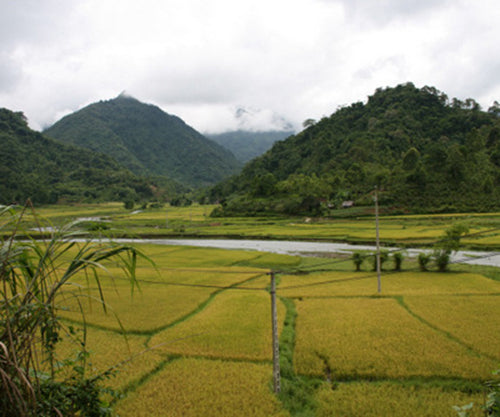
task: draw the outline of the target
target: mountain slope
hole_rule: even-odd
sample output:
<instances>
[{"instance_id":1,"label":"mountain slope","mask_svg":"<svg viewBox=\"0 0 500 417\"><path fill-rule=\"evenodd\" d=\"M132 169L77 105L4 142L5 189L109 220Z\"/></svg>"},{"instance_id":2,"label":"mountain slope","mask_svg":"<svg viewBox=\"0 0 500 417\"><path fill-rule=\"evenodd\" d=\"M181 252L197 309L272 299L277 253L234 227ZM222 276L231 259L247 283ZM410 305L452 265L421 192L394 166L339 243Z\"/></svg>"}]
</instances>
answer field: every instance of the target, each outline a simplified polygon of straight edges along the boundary
<instances>
[{"instance_id":1,"label":"mountain slope","mask_svg":"<svg viewBox=\"0 0 500 417\"><path fill-rule=\"evenodd\" d=\"M239 161L245 163L256 157L261 155L271 148L274 143L293 135L294 131L268 131L256 132L239 130L217 134L207 134L206 136L218 143L232 152Z\"/></svg>"},{"instance_id":2,"label":"mountain slope","mask_svg":"<svg viewBox=\"0 0 500 417\"><path fill-rule=\"evenodd\" d=\"M22 113L18 113L2 108L0 112L0 178L0 203L7 204L14 202L23 203L28 198L37 203L54 203L61 200L72 201L118 201L150 199L153 195L150 183L134 175L107 156L69 145L62 144L30 129Z\"/></svg>"},{"instance_id":3,"label":"mountain slope","mask_svg":"<svg viewBox=\"0 0 500 417\"><path fill-rule=\"evenodd\" d=\"M107 154L137 174L163 175L187 185L196 187L215 183L238 171L240 164L230 152L214 142L204 137L177 117L167 114L155 106L142 103L135 99L122 94L115 99L92 104L62 119L43 132L47 135L63 142L74 144Z\"/></svg>"},{"instance_id":4,"label":"mountain slope","mask_svg":"<svg viewBox=\"0 0 500 417\"><path fill-rule=\"evenodd\" d=\"M266 211L292 213L328 213L327 206L339 206L343 200L355 200L356 204L372 205L371 193L376 185L383 190L381 200L383 204L413 211L446 211L466 210L483 211L500 208L500 107L496 104L486 111L482 111L474 100L468 99L463 102L456 99L449 101L446 95L432 87L417 88L409 83L392 88L379 89L364 103L358 102L341 109L298 134L276 144L265 154L246 165L238 176L211 189L211 198L224 201L224 214Z\"/></svg>"}]
</instances>

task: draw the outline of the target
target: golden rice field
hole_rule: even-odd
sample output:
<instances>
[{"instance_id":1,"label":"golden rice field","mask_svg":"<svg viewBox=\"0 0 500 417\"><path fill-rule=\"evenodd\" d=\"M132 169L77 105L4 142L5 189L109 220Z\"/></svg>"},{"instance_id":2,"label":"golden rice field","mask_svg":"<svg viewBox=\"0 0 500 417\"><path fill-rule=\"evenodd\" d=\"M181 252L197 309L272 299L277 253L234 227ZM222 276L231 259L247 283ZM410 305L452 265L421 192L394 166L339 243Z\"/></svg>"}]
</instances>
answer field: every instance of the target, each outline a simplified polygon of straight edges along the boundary
<instances>
[{"instance_id":1,"label":"golden rice field","mask_svg":"<svg viewBox=\"0 0 500 417\"><path fill-rule=\"evenodd\" d=\"M440 388L430 387L403 386L389 382L351 382L353 383L340 384L334 391L329 387L322 387L317 394L318 408L317 417L327 417L336 416L343 417L358 416L369 417L392 416L417 417L443 417L457 415L453 410L452 406L463 405L473 402L478 405L485 401L481 393L471 395L455 391L444 390ZM484 412L479 407L475 407L470 414L470 417L479 417L484 416Z\"/></svg>"},{"instance_id":2,"label":"golden rice field","mask_svg":"<svg viewBox=\"0 0 500 417\"><path fill-rule=\"evenodd\" d=\"M108 264L100 280L108 313L103 313L98 286L91 278L78 277L57 302L66 324L78 327L83 309L87 325L87 343L92 355L91 373L96 374L116 366L117 372L108 383L123 393L123 397L113 405L120 416L290 416L286 400L273 394L269 274L270 269L279 270L277 296L295 306L294 344L282 347L292 348L293 372L309 380L317 378L316 388L311 395L316 403L314 412L303 416L457 416L452 406L475 402L471 416L482 415L479 408L485 397L479 388L500 365L500 282L486 277L480 269L453 267L450 273L418 272L409 266L402 272L383 271L382 292L378 295L376 275L365 266L363 272L354 272L351 260L305 258L239 250L226 250L142 244L140 248L154 261L154 265L140 259L137 274L137 285L132 292L130 283L113 264ZM61 209L56 207L41 209L54 223L73 217L107 216L112 226L150 235L173 233L180 224L186 232L209 236L226 235L301 238L358 241L373 239L373 218L321 219L210 219L208 207L165 208L132 213L125 211L120 203ZM500 215L464 215L394 216L381 221L381 239L396 242L433 242L453 220L467 221L471 232L480 234L463 240L473 245L500 245L500 236L495 229ZM76 348L67 335L58 351L61 357L71 354ZM286 311L285 302L278 302L279 333L284 332ZM294 274L297 269L311 273Z\"/></svg>"},{"instance_id":3,"label":"golden rice field","mask_svg":"<svg viewBox=\"0 0 500 417\"><path fill-rule=\"evenodd\" d=\"M500 355L500 294L491 295L472 295L449 297L439 295L426 297L405 297L405 302L413 312L438 329L453 335L478 352L498 359Z\"/></svg>"},{"instance_id":4,"label":"golden rice field","mask_svg":"<svg viewBox=\"0 0 500 417\"><path fill-rule=\"evenodd\" d=\"M467 295L474 294L478 295L485 294L500 293L500 281L494 281L479 274L472 273L452 272L444 274L435 272L404 272L396 273L389 271L382 274L381 281L382 295L388 296L409 295L453 295L460 294ZM351 296L366 296L377 295L377 278L376 273L367 271L358 272L334 271L305 275L285 275L281 277L280 294L286 297Z\"/></svg>"},{"instance_id":5,"label":"golden rice field","mask_svg":"<svg viewBox=\"0 0 500 417\"><path fill-rule=\"evenodd\" d=\"M316 416L393 416L456 416L452 406L476 402L476 408L471 415L476 416L484 396L478 389L500 365L500 283L481 274L456 270L446 273L405 271L398 273L386 271L382 274L382 293L378 295L376 276L371 271L354 272L352 262L332 259L331 270L324 271L326 260L254 252L153 245L140 245L156 265L140 260L137 272L138 285L132 293L130 284L111 263L100 282L108 310L106 315L99 301L99 291L93 280L86 289L86 277L80 276L58 301L67 324L78 327L83 309L87 325L87 345L92 354L91 372L96 375L116 366L117 373L109 381L110 386L123 393L123 398L114 404L121 417L151 416L293 416L272 390L272 351L269 282L270 267L284 270L309 269L309 274L278 273L278 297L291 300L296 310L293 367L295 374L319 380L314 396ZM58 351L62 358L76 348L66 336ZM286 313L285 303L278 302L279 333L283 332ZM460 383L473 384L474 390L460 388ZM316 261L323 271L313 272Z\"/></svg>"},{"instance_id":6,"label":"golden rice field","mask_svg":"<svg viewBox=\"0 0 500 417\"><path fill-rule=\"evenodd\" d=\"M90 358L90 376L98 375L108 370L115 370L114 374L107 383L114 389L120 390L125 389L128 385L139 379L143 376L153 371L164 359L160 353L154 350L147 350L146 346L147 340L147 336L126 335L126 337L120 333L100 330L91 327L87 329L87 345L91 354ZM65 335L61 344L58 352L61 357L71 357L77 350L76 343L72 337ZM79 337L83 336L80 332Z\"/></svg>"},{"instance_id":7,"label":"golden rice field","mask_svg":"<svg viewBox=\"0 0 500 417\"><path fill-rule=\"evenodd\" d=\"M477 379L487 378L500 360L500 351L496 360L481 356L416 319L395 300L390 298L329 298L297 301L297 338L295 356L295 364L297 371L301 374L322 376L327 365L334 379L359 378L375 377L379 378L440 377L444 378L453 377ZM489 330L500 330L493 324Z\"/></svg>"},{"instance_id":8,"label":"golden rice field","mask_svg":"<svg viewBox=\"0 0 500 417\"><path fill-rule=\"evenodd\" d=\"M171 340L179 340L179 342L164 345L159 348L160 351L182 355L238 359L243 359L264 361L272 359L272 352L269 348L272 344L270 328L271 321L270 314L270 302L269 293L262 291L255 291L233 290L222 293L206 308L190 320L156 334L150 341L151 346L160 345ZM282 318L284 315L284 307L280 304L279 313Z\"/></svg>"},{"instance_id":9,"label":"golden rice field","mask_svg":"<svg viewBox=\"0 0 500 417\"><path fill-rule=\"evenodd\" d=\"M184 417L215 416L227 417L240 416L271 417L285 417L290 415L282 407L279 401L272 393L269 386L272 370L268 365L245 362L235 362L194 358L184 358L169 362L145 384L132 393L117 406L117 412L124 417L131 416L140 417L161 416Z\"/></svg>"}]
</instances>

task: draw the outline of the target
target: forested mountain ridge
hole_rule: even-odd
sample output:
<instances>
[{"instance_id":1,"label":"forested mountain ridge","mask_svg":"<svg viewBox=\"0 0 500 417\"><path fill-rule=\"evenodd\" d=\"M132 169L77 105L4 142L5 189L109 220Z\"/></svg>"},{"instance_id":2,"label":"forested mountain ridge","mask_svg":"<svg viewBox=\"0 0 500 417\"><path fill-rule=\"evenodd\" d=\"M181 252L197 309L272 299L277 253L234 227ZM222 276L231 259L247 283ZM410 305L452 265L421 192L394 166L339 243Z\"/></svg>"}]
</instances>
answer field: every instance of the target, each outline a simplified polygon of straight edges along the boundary
<instances>
[{"instance_id":1,"label":"forested mountain ridge","mask_svg":"<svg viewBox=\"0 0 500 417\"><path fill-rule=\"evenodd\" d=\"M376 185L382 190L381 202L401 209L415 211L449 211L466 210L483 211L500 208L500 108L497 102L485 112L473 99L450 101L446 95L433 87L416 88L413 84L409 83L391 88L379 89L365 103L359 102L339 109L333 114L313 124L300 133L276 144L266 153L247 164L239 175L214 187L210 193L211 199L223 201L224 214L249 214L262 211L286 213L326 213L328 205L338 207L342 200L354 200L356 204L371 204L371 193Z\"/></svg>"},{"instance_id":2,"label":"forested mountain ridge","mask_svg":"<svg viewBox=\"0 0 500 417\"><path fill-rule=\"evenodd\" d=\"M245 163L256 157L261 155L271 148L274 143L280 140L282 140L294 134L294 131L277 131L277 130L253 132L253 131L238 130L216 134L206 134L207 137L213 140L231 151L240 162Z\"/></svg>"},{"instance_id":3,"label":"forested mountain ridge","mask_svg":"<svg viewBox=\"0 0 500 417\"><path fill-rule=\"evenodd\" d=\"M153 198L153 190L149 182L136 176L105 155L69 145L62 144L30 129L22 113L14 112L0 107L0 204L9 204L16 202L22 205L29 197L35 204L54 203L61 201L138 201Z\"/></svg>"},{"instance_id":4,"label":"forested mountain ridge","mask_svg":"<svg viewBox=\"0 0 500 417\"><path fill-rule=\"evenodd\" d=\"M175 116L169 115L156 106L144 103L123 94L114 99L95 103L63 118L43 133L65 143L70 143L109 155L136 174L166 176L191 187L198 187L213 184L237 172L241 165L229 151L205 137Z\"/></svg>"}]
</instances>

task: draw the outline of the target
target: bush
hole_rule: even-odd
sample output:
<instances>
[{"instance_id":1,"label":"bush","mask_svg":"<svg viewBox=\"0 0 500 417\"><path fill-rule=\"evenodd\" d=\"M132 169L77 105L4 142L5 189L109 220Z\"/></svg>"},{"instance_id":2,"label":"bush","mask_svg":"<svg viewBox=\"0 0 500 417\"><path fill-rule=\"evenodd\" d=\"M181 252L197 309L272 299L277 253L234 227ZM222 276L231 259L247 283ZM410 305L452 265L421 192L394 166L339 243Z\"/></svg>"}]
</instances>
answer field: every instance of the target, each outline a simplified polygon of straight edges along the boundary
<instances>
[{"instance_id":1,"label":"bush","mask_svg":"<svg viewBox=\"0 0 500 417\"><path fill-rule=\"evenodd\" d=\"M448 266L450 259L450 251L449 251L445 249L434 250L433 256L434 260L439 272L446 272L448 268Z\"/></svg>"},{"instance_id":2,"label":"bush","mask_svg":"<svg viewBox=\"0 0 500 417\"><path fill-rule=\"evenodd\" d=\"M359 252L354 252L352 256L352 259L356 269L354 270L359 271L361 270L361 266L364 260L364 259L363 255Z\"/></svg>"},{"instance_id":3,"label":"bush","mask_svg":"<svg viewBox=\"0 0 500 417\"><path fill-rule=\"evenodd\" d=\"M383 268L383 264L388 260L389 256L389 252L386 250L381 250L380 253L380 267L381 271ZM377 253L374 253L373 256L373 271L376 271L377 269Z\"/></svg>"},{"instance_id":4,"label":"bush","mask_svg":"<svg viewBox=\"0 0 500 417\"><path fill-rule=\"evenodd\" d=\"M401 271L402 267L402 264L404 257L403 253L399 252L395 252L393 255L394 266L394 270L397 271Z\"/></svg>"},{"instance_id":5,"label":"bush","mask_svg":"<svg viewBox=\"0 0 500 417\"><path fill-rule=\"evenodd\" d=\"M428 271L428 263L429 265L431 259L431 255L423 252L420 252L417 259L418 261L419 267L421 271Z\"/></svg>"},{"instance_id":6,"label":"bush","mask_svg":"<svg viewBox=\"0 0 500 417\"><path fill-rule=\"evenodd\" d=\"M124 208L127 210L132 210L134 207L134 201L132 200L128 200L124 201Z\"/></svg>"},{"instance_id":7,"label":"bush","mask_svg":"<svg viewBox=\"0 0 500 417\"><path fill-rule=\"evenodd\" d=\"M2 239L0 249L0 339L0 416L76 416L98 417L110 415L110 408L102 399L102 394L109 391L99 386L105 375L89 378L84 375L89 363L84 337L77 337L71 326L59 319L57 313L60 309L55 300L63 289L68 297L73 276L88 270L89 286L92 278L100 289L98 272L102 267L102 262L116 259L129 278L133 287L135 283L135 267L138 256L143 256L134 247L105 242L84 241L79 243L70 240L74 236L73 227L80 224L75 221L54 232L48 241L37 241L30 238L29 230L22 230L26 206L19 215L12 208L2 208L0 215L8 219L3 225L5 230L14 230L7 238ZM56 345L60 342L62 334L72 335L81 348L75 359L57 358ZM35 221L42 227L42 222L31 207ZM16 240L18 232L28 237L20 241ZM101 302L105 305L102 293ZM76 295L81 295L78 289Z\"/></svg>"}]
</instances>

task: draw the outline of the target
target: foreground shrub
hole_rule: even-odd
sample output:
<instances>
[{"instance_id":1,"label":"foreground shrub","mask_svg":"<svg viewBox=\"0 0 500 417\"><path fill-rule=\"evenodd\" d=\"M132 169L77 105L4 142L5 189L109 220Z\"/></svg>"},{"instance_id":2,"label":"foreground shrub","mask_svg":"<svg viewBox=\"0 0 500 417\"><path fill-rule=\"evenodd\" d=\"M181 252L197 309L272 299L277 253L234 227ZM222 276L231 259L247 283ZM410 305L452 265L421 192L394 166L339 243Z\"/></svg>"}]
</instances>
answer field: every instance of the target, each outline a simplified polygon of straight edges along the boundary
<instances>
[{"instance_id":1,"label":"foreground shrub","mask_svg":"<svg viewBox=\"0 0 500 417\"><path fill-rule=\"evenodd\" d=\"M18 214L12 207L3 207L0 212L0 228L12 231L0 243L0 416L107 416L112 413L108 405L101 397L106 390L100 385L106 374L91 378L87 378L88 358L84 331L82 336L77 336L72 327L65 324L58 317L61 302L66 297L81 297L81 279L78 284L72 279L84 275L88 284L95 284L101 289L99 272L104 267L103 262L112 260L120 265L130 280L131 286L135 285L135 268L138 255L142 256L135 248L110 242L94 242L90 240L81 240L81 232L77 244L74 228L78 223L71 223L56 231L45 241L37 241L31 237L30 232L22 229L27 217L32 217L41 228L41 221L33 210L26 207ZM72 337L79 347L76 357L62 360L56 356L56 346L65 337ZM104 307L104 294L100 290L100 301ZM15 240L22 231L23 240Z\"/></svg>"}]
</instances>

